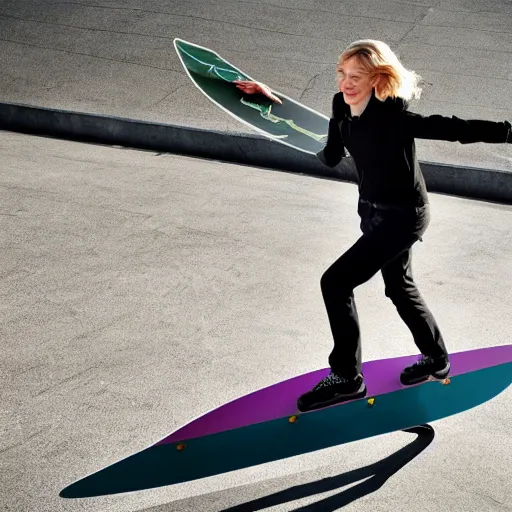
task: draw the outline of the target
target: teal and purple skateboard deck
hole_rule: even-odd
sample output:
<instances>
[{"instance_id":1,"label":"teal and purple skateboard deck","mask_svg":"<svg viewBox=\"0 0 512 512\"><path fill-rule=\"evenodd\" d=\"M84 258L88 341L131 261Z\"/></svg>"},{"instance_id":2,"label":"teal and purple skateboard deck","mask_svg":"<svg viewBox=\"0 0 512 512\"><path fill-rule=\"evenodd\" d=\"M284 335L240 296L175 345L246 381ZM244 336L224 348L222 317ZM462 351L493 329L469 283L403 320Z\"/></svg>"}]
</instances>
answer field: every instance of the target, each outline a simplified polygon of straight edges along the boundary
<instances>
[{"instance_id":1,"label":"teal and purple skateboard deck","mask_svg":"<svg viewBox=\"0 0 512 512\"><path fill-rule=\"evenodd\" d=\"M282 100L282 106L261 95L246 95L232 83L236 80L254 80L210 49L176 38L174 45L181 62L191 80L202 93L223 110L236 119L269 138L303 152L315 154L323 149L327 140L329 118L276 91L272 91Z\"/></svg>"},{"instance_id":2,"label":"teal and purple skateboard deck","mask_svg":"<svg viewBox=\"0 0 512 512\"><path fill-rule=\"evenodd\" d=\"M512 344L451 354L452 369L449 380L444 382L432 381L405 388L399 383L399 375L403 368L416 360L417 355L365 362L363 368L368 391L367 397L301 414L296 407L297 397L311 388L328 373L328 369L316 370L256 391L212 410L188 423L148 448L70 485L61 492L62 497L85 497L126 492L185 482L286 458L391 432L407 429L454 415L482 404L498 395L512 383Z\"/></svg>"}]
</instances>

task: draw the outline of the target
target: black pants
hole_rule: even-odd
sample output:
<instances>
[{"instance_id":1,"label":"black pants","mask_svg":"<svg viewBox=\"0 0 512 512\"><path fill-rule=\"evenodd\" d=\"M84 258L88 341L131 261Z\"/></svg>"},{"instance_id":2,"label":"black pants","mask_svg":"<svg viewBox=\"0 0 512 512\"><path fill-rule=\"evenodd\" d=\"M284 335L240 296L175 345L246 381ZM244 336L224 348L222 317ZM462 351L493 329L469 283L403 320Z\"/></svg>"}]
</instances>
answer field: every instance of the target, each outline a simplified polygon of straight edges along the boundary
<instances>
[{"instance_id":1,"label":"black pants","mask_svg":"<svg viewBox=\"0 0 512 512\"><path fill-rule=\"evenodd\" d=\"M393 302L399 315L409 328L420 353L434 357L446 355L446 348L436 321L421 296L413 279L411 267L411 248L416 241L420 240L430 221L429 205L418 207L395 208L384 205L376 205L359 200L358 207L363 235L336 262L331 265L321 278L321 288L334 340L334 347L329 357L329 365L333 371L339 372L348 377L361 373L361 347L360 330L356 306L353 292L356 287L367 281L380 270L385 284L385 293Z\"/></svg>"}]
</instances>

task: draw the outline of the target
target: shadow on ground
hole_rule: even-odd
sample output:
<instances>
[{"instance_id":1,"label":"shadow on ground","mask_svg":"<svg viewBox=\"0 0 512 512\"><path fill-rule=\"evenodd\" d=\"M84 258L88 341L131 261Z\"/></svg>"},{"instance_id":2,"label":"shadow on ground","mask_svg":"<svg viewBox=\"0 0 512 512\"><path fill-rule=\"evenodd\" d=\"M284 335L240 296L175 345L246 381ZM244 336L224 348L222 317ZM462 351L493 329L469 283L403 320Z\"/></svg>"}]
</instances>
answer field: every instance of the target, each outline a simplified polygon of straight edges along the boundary
<instances>
[{"instance_id":1,"label":"shadow on ground","mask_svg":"<svg viewBox=\"0 0 512 512\"><path fill-rule=\"evenodd\" d=\"M395 474L429 446L434 439L435 431L430 425L426 424L403 431L417 435L415 440L391 455L373 464L335 476L295 486L269 495L227 508L217 509L222 512L254 512L338 489L357 482L363 481L356 485L318 502L295 509L295 511L321 512L330 512L343 507L381 488L391 476ZM220 503L230 501L236 489L228 490L199 496L147 509L143 512L172 512L190 510L200 510L205 501ZM257 482L249 487L259 487L261 482Z\"/></svg>"}]
</instances>

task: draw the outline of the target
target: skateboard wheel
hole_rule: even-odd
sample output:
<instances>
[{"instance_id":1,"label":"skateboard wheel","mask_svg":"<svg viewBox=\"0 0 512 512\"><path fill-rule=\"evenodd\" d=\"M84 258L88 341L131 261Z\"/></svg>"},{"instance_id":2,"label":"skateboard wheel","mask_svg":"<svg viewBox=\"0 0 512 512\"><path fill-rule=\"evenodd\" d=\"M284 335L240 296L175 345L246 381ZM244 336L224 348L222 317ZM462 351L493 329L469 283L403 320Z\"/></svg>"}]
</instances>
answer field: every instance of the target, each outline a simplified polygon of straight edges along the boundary
<instances>
[{"instance_id":1,"label":"skateboard wheel","mask_svg":"<svg viewBox=\"0 0 512 512\"><path fill-rule=\"evenodd\" d=\"M288 417L288 421L291 423L293 423L297 422L298 418L296 415L295 415Z\"/></svg>"},{"instance_id":2,"label":"skateboard wheel","mask_svg":"<svg viewBox=\"0 0 512 512\"><path fill-rule=\"evenodd\" d=\"M450 378L447 378L443 380L442 383L443 385L447 385L450 384L451 381Z\"/></svg>"},{"instance_id":3,"label":"skateboard wheel","mask_svg":"<svg viewBox=\"0 0 512 512\"><path fill-rule=\"evenodd\" d=\"M176 448L179 452L180 451L184 450L186 448L186 444L182 443L181 443L176 446Z\"/></svg>"},{"instance_id":4,"label":"skateboard wheel","mask_svg":"<svg viewBox=\"0 0 512 512\"><path fill-rule=\"evenodd\" d=\"M369 398L367 401L369 407L373 407L375 403L375 398Z\"/></svg>"}]
</instances>

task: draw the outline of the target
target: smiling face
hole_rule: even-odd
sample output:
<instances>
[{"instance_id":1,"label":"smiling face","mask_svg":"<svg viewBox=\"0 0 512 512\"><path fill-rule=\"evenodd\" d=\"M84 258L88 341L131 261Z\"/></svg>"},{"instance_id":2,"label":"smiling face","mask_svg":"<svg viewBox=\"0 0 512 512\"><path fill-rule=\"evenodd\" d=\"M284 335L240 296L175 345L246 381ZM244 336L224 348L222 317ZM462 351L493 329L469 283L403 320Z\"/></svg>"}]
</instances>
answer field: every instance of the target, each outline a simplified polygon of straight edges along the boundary
<instances>
[{"instance_id":1,"label":"smiling face","mask_svg":"<svg viewBox=\"0 0 512 512\"><path fill-rule=\"evenodd\" d=\"M370 74L361 64L357 57L351 57L343 62L337 69L339 89L343 94L345 102L350 105L352 113L354 114L363 109L366 105L372 93L373 88L376 84L376 80L371 78Z\"/></svg>"}]
</instances>

